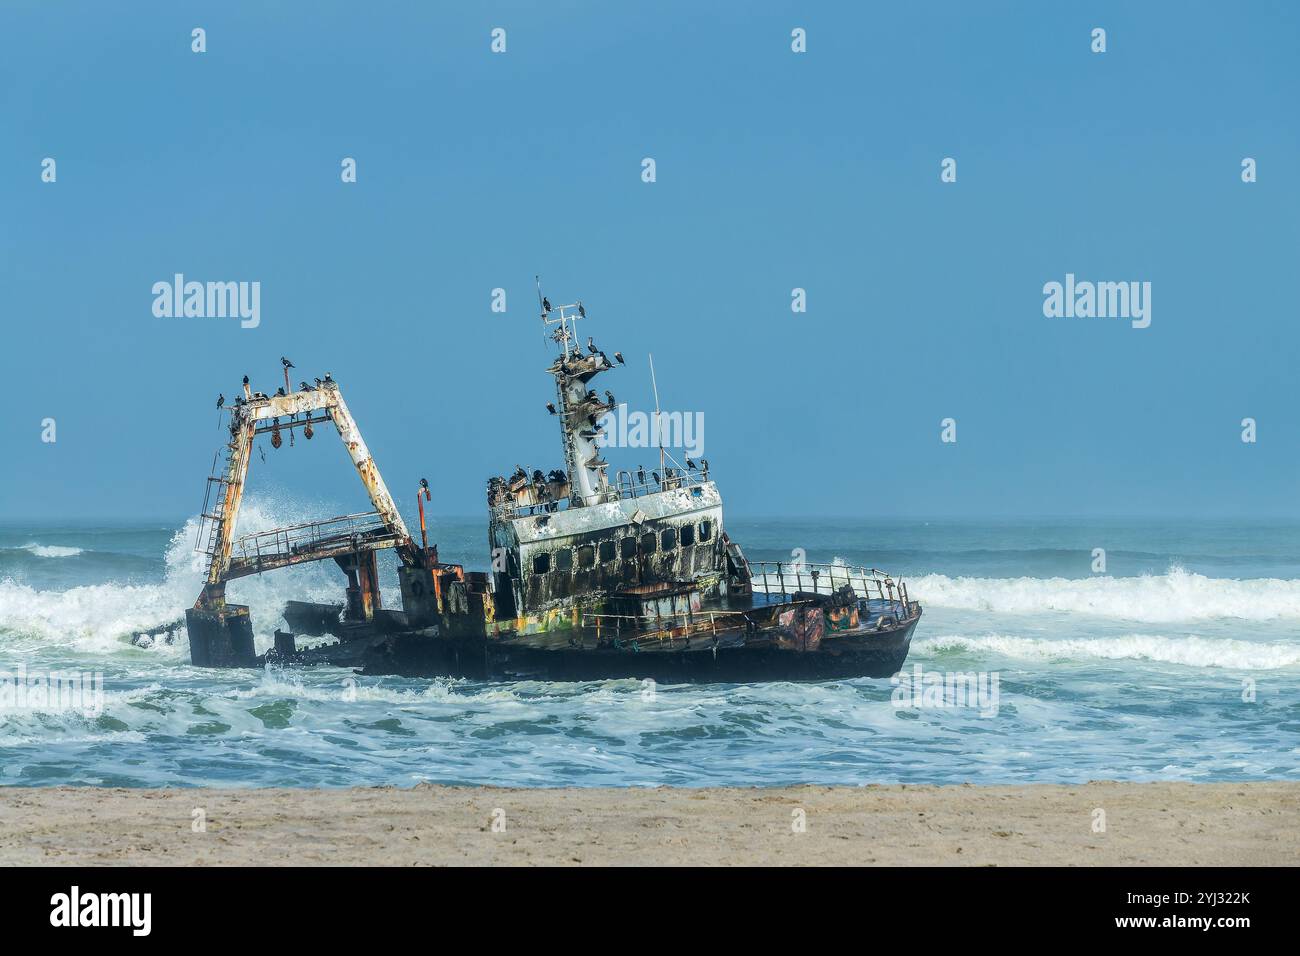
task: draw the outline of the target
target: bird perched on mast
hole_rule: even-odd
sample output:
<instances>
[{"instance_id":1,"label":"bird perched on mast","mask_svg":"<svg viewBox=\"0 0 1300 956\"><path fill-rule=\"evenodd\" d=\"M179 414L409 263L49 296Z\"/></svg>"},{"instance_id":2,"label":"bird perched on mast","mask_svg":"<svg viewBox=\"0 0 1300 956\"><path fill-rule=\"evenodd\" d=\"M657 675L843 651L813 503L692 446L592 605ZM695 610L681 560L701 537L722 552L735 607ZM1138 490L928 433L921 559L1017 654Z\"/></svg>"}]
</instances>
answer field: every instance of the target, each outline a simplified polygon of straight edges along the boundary
<instances>
[{"instance_id":1,"label":"bird perched on mast","mask_svg":"<svg viewBox=\"0 0 1300 956\"><path fill-rule=\"evenodd\" d=\"M285 369L290 369L295 367L293 363L285 357L282 356L281 359L282 364Z\"/></svg>"}]
</instances>

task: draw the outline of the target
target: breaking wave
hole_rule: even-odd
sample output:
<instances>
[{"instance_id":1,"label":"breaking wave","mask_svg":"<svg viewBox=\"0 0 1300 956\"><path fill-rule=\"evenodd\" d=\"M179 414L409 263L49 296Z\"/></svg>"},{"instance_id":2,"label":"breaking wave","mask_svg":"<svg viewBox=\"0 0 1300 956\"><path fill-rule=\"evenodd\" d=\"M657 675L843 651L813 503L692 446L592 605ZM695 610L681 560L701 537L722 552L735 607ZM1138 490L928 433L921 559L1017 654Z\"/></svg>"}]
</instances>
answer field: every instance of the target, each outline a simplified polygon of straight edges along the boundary
<instances>
[{"instance_id":1,"label":"breaking wave","mask_svg":"<svg viewBox=\"0 0 1300 956\"><path fill-rule=\"evenodd\" d=\"M199 520L194 516L172 536L165 555L166 571L162 582L154 584L101 583L77 586L62 590L40 590L10 579L0 580L0 641L10 647L23 644L47 647L64 647L85 653L107 653L134 648L129 644L132 633L179 620L198 595L203 580L204 560L193 552ZM309 600L340 600L342 587L338 575L317 564L286 569L266 578L256 576L231 582L228 592L231 602L249 604L259 648L271 646L286 595ZM276 513L264 505L246 503L240 513L240 532L255 531L277 526ZM155 651L187 657L183 627L174 646L156 645ZM80 550L56 548L59 552Z\"/></svg>"},{"instance_id":2,"label":"breaking wave","mask_svg":"<svg viewBox=\"0 0 1300 956\"><path fill-rule=\"evenodd\" d=\"M43 545L33 542L22 546L22 549L38 557L47 558L72 557L83 553L83 548L64 546Z\"/></svg>"},{"instance_id":3,"label":"breaking wave","mask_svg":"<svg viewBox=\"0 0 1300 956\"><path fill-rule=\"evenodd\" d=\"M953 635L913 640L913 650L928 653L956 650L993 653L1008 657L1041 661L1102 659L1107 660L1142 660L1195 667L1212 667L1242 670L1270 670L1300 665L1300 645L1276 642L1265 643L1231 639L1209 639L1196 636L1174 637L1138 634L1102 638L1050 639L990 634L982 636Z\"/></svg>"},{"instance_id":4,"label":"breaking wave","mask_svg":"<svg viewBox=\"0 0 1300 956\"><path fill-rule=\"evenodd\" d=\"M1053 578L996 578L950 577L933 573L909 580L909 594L924 605L1004 613L1068 612L1150 623L1231 618L1256 621L1300 618L1300 580L1211 578L1174 566L1164 574L1135 577Z\"/></svg>"}]
</instances>

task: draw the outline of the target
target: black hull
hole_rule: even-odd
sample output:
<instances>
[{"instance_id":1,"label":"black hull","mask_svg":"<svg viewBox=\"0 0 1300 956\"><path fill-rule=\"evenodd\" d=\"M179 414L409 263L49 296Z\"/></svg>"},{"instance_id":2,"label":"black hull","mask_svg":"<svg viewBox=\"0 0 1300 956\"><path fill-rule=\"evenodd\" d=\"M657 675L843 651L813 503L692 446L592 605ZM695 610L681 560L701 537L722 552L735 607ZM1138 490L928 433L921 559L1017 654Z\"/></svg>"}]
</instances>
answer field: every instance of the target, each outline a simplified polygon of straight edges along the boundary
<instances>
[{"instance_id":1,"label":"black hull","mask_svg":"<svg viewBox=\"0 0 1300 956\"><path fill-rule=\"evenodd\" d=\"M625 649L545 649L480 640L448 640L396 633L367 649L363 657L363 674L415 677L459 677L481 680L589 681L615 679L649 679L661 683L733 683L767 681L809 681L860 677L883 678L897 674L905 661L917 621L916 617L894 628L858 636L844 636L826 640L818 650L802 651L780 648L768 643L757 646L726 646L678 651L637 651Z\"/></svg>"}]
</instances>

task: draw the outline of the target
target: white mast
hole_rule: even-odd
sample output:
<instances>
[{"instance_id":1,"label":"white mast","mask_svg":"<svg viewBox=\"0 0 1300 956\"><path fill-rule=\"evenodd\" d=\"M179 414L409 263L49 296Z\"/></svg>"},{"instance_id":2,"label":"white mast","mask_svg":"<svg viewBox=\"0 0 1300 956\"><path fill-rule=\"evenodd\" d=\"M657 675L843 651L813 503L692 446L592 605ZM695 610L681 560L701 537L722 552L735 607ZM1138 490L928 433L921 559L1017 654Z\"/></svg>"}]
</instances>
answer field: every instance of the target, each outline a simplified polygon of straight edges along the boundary
<instances>
[{"instance_id":1,"label":"white mast","mask_svg":"<svg viewBox=\"0 0 1300 956\"><path fill-rule=\"evenodd\" d=\"M602 429L595 423L614 405L594 396L589 383L597 374L612 367L605 356L590 343L585 352L577 342L576 321L586 315L581 302L552 307L546 297L541 297L541 318L545 326L556 326L550 337L559 345L559 356L549 370L556 377L559 415L565 449L567 470L572 491L570 501L572 505L586 505L605 500L610 492L606 471L609 464L600 458L600 446L596 443Z\"/></svg>"}]
</instances>

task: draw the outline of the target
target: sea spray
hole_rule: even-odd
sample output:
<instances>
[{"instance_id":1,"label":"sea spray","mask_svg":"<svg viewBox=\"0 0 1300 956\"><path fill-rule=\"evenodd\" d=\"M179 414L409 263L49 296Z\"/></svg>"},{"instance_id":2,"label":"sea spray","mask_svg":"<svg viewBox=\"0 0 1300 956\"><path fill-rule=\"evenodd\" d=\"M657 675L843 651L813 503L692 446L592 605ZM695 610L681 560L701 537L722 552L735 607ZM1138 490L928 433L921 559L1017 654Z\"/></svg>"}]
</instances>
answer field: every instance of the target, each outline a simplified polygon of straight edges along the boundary
<instances>
[{"instance_id":1,"label":"sea spray","mask_svg":"<svg viewBox=\"0 0 1300 956\"><path fill-rule=\"evenodd\" d=\"M911 578L910 593L927 608L946 607L1012 614L1062 612L1153 623L1228 618L1256 621L1300 618L1300 580L1211 578L1174 566L1162 575L1144 575L1135 577L1049 578L1001 578L949 577L938 573Z\"/></svg>"},{"instance_id":2,"label":"sea spray","mask_svg":"<svg viewBox=\"0 0 1300 956\"><path fill-rule=\"evenodd\" d=\"M975 635L949 635L928 637L913 641L913 652L934 653L957 651L1038 661L1139 660L1190 667L1227 668L1238 670L1272 670L1300 665L1300 643L1262 642L1231 639L1210 639L1194 635L1174 637L1158 635L1134 634L1096 638L1035 638L997 634Z\"/></svg>"},{"instance_id":3,"label":"sea spray","mask_svg":"<svg viewBox=\"0 0 1300 956\"><path fill-rule=\"evenodd\" d=\"M133 633L178 620L200 591L204 569L201 555L193 553L199 521L194 516L172 535L165 552L165 572L162 581L151 583L108 582L80 585L62 590L43 590L9 579L0 580L0 644L15 648L68 647L82 653L140 653L129 643ZM344 581L331 565L317 564L279 571L275 577L254 576L232 582L227 592L231 602L250 605L259 652L272 645L274 629L281 623L285 595L326 602L341 601ZM254 532L299 520L300 511L251 501L241 510L240 533ZM178 645L157 644L150 650L161 656L189 658L182 631ZM395 579L381 583L392 592L398 589Z\"/></svg>"}]
</instances>

